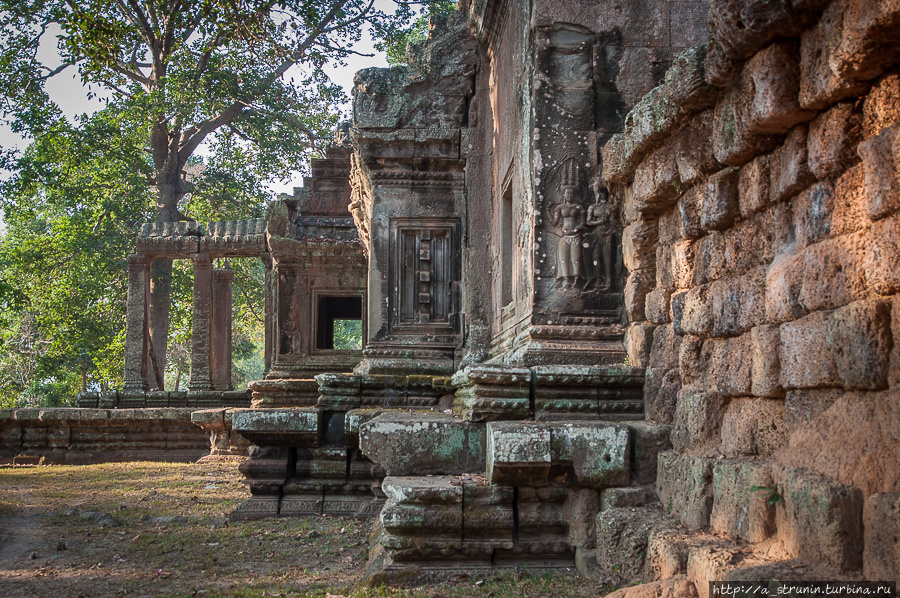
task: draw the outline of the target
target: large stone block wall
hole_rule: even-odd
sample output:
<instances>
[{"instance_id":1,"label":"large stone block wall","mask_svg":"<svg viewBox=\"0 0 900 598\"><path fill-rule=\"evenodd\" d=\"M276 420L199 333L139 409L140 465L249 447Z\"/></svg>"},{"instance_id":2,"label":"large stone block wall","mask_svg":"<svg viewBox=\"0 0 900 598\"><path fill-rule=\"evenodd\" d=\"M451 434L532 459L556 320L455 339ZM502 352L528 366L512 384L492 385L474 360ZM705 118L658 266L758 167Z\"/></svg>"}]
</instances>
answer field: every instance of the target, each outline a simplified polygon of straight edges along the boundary
<instances>
[{"instance_id":1,"label":"large stone block wall","mask_svg":"<svg viewBox=\"0 0 900 598\"><path fill-rule=\"evenodd\" d=\"M839 570L862 570L866 576L894 580L900 572L897 539L878 530L897 529L896 501L900 487L900 234L900 2L856 0L763 3L746 0L716 0L710 3L711 42L678 56L664 83L642 99L626 119L625 130L603 149L604 178L624 199L623 255L627 269L626 308L630 321L626 341L630 364L647 368L645 392L647 418L671 426L674 451L661 457L657 487L663 504L686 525L712 528L750 542L773 542L786 558L798 557ZM753 485L775 489L782 504L769 505Z\"/></svg>"}]
</instances>

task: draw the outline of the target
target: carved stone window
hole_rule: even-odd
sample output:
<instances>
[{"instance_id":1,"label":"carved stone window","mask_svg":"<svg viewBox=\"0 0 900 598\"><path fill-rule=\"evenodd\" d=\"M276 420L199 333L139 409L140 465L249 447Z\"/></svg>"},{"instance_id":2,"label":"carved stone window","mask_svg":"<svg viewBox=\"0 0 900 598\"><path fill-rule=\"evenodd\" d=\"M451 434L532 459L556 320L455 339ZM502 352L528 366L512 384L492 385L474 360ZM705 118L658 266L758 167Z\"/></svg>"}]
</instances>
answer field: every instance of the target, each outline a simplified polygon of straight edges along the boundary
<instances>
[{"instance_id":1,"label":"carved stone window","mask_svg":"<svg viewBox=\"0 0 900 598\"><path fill-rule=\"evenodd\" d=\"M424 326L449 332L458 330L458 301L457 292L460 270L458 221L441 219L398 219L391 222L391 267L389 279L391 304L390 321L392 329L417 328Z\"/></svg>"},{"instance_id":2,"label":"carved stone window","mask_svg":"<svg viewBox=\"0 0 900 598\"><path fill-rule=\"evenodd\" d=\"M316 324L316 349L323 350L354 350L350 345L360 344L354 349L361 350L362 330L362 298L358 296L344 296L340 297L328 296L319 296L317 301ZM355 343L353 339L344 337L348 335L359 335L359 343ZM359 326L353 326L358 322Z\"/></svg>"}]
</instances>

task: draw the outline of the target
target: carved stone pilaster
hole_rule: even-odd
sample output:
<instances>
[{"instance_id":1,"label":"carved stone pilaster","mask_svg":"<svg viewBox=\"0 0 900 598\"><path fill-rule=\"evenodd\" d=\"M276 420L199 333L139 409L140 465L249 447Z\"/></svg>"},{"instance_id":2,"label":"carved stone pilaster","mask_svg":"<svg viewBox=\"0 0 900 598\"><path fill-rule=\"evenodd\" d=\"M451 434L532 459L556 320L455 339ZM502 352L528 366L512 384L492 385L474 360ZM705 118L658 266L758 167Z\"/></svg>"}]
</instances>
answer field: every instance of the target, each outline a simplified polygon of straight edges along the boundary
<instances>
[{"instance_id":1,"label":"carved stone pilaster","mask_svg":"<svg viewBox=\"0 0 900 598\"><path fill-rule=\"evenodd\" d=\"M265 270L264 313L264 358L265 370L264 375L268 375L271 368L274 354L276 349L275 344L277 336L277 332L275 328L276 320L273 314L275 303L274 292L273 269L273 260L270 253L265 253L261 257Z\"/></svg>"},{"instance_id":2,"label":"carved stone pilaster","mask_svg":"<svg viewBox=\"0 0 900 598\"><path fill-rule=\"evenodd\" d=\"M191 367L189 389L193 391L212 390L210 366L212 275L212 266L210 254L196 254L192 259L194 266L193 312Z\"/></svg>"},{"instance_id":3,"label":"carved stone pilaster","mask_svg":"<svg viewBox=\"0 0 900 598\"><path fill-rule=\"evenodd\" d=\"M232 390L232 283L235 273L229 268L213 269L212 276L210 351L211 382L213 390Z\"/></svg>"},{"instance_id":4,"label":"carved stone pilaster","mask_svg":"<svg viewBox=\"0 0 900 598\"><path fill-rule=\"evenodd\" d=\"M124 382L123 391L144 391L149 389L147 356L149 347L148 314L148 306L149 270L146 256L142 254L128 255L128 282Z\"/></svg>"}]
</instances>

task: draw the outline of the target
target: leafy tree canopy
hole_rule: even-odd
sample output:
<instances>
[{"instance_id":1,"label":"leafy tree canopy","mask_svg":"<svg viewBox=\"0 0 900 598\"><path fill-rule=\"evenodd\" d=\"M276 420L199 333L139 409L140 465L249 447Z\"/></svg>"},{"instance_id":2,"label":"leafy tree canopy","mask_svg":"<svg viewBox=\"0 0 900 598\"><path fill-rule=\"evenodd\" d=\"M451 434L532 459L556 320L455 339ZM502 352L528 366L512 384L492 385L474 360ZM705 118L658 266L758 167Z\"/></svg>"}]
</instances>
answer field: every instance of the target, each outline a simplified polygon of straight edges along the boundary
<instances>
[{"instance_id":1,"label":"leafy tree canopy","mask_svg":"<svg viewBox=\"0 0 900 598\"><path fill-rule=\"evenodd\" d=\"M406 44L426 37L428 16L452 11L453 2L400 2L394 15L388 16L365 0L0 0L0 118L31 143L24 151L0 148L0 166L13 174L0 184L0 199L6 230L0 238L0 404L65 404L79 389L120 387L123 361L127 257L142 222L191 219L201 221L262 217L269 182L304 168L334 131L343 92L326 77L323 68L329 61L340 63L352 53L364 23L370 23L392 63L405 62ZM166 388L183 387L189 369L191 272L188 264L162 264L155 305L164 307L157 315L151 310L151 338L167 352ZM262 269L257 260L235 260L235 378L238 383L258 375L261 339ZM76 71L89 93L105 100L103 110L68 121L45 90L49 78ZM45 64L40 59L55 42L57 61Z\"/></svg>"},{"instance_id":2,"label":"leafy tree canopy","mask_svg":"<svg viewBox=\"0 0 900 598\"><path fill-rule=\"evenodd\" d=\"M445 17L457 10L457 2L453 0L425 0L421 3L413 2L399 3L395 20L376 22L373 27L378 35L374 46L377 50L385 52L388 63L394 66L407 64L407 45L422 41L428 37L428 31L429 21L432 16Z\"/></svg>"}]
</instances>

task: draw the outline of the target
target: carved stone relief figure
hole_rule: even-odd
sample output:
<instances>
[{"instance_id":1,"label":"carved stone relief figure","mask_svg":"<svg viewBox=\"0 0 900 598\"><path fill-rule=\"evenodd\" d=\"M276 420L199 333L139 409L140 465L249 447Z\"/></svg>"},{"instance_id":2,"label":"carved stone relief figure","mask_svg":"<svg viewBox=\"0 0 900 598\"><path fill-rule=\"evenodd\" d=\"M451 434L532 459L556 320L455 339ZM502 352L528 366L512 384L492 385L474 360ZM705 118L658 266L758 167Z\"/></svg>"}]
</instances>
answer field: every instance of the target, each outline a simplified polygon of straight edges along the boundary
<instances>
[{"instance_id":1,"label":"carved stone relief figure","mask_svg":"<svg viewBox=\"0 0 900 598\"><path fill-rule=\"evenodd\" d=\"M585 235L586 246L588 257L585 290L592 288L603 290L608 290L612 287L614 237L614 209L609 200L608 191L601 185L599 180L595 180L591 186L595 197L595 203L587 207L586 224L591 230Z\"/></svg>"},{"instance_id":2,"label":"carved stone relief figure","mask_svg":"<svg viewBox=\"0 0 900 598\"><path fill-rule=\"evenodd\" d=\"M300 353L301 330L301 321L302 315L301 311L299 294L291 292L292 297L290 311L287 320L282 327L282 346L281 353L288 355L296 355ZM287 277L282 273L281 278L283 288L286 287ZM289 288L293 291L293 283Z\"/></svg>"},{"instance_id":3,"label":"carved stone relief figure","mask_svg":"<svg viewBox=\"0 0 900 598\"><path fill-rule=\"evenodd\" d=\"M550 205L548 212L548 219L551 225L558 228L557 266L556 277L559 288L575 289L579 279L584 277L582 261L582 235L587 230L585 209L577 199L578 183L578 174L577 167L571 161L566 164L563 174L562 183L563 202Z\"/></svg>"}]
</instances>

